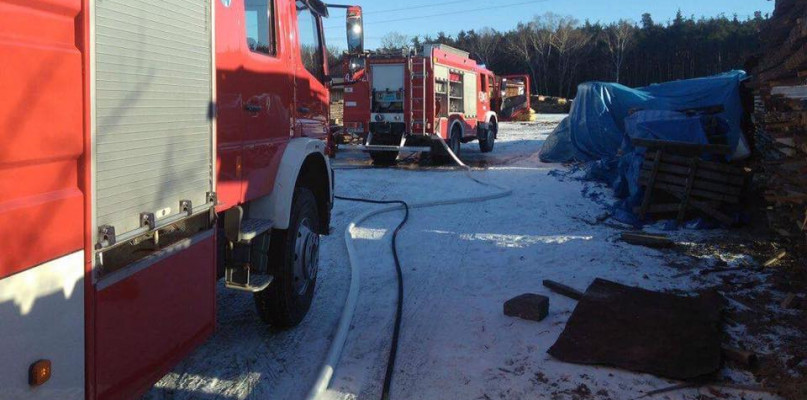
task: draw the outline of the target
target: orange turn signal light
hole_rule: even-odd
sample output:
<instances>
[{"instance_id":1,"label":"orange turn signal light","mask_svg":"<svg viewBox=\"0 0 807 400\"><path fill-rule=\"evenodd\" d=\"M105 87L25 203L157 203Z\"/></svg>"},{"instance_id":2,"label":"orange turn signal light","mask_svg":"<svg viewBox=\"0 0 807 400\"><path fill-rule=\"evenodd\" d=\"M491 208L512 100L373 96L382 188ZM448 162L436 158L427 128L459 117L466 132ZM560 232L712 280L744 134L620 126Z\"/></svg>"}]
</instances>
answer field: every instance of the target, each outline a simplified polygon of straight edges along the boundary
<instances>
[{"instance_id":1,"label":"orange turn signal light","mask_svg":"<svg viewBox=\"0 0 807 400\"><path fill-rule=\"evenodd\" d=\"M40 386L46 383L51 377L52 365L50 360L40 360L31 365L29 369L29 382L30 386L35 387Z\"/></svg>"}]
</instances>

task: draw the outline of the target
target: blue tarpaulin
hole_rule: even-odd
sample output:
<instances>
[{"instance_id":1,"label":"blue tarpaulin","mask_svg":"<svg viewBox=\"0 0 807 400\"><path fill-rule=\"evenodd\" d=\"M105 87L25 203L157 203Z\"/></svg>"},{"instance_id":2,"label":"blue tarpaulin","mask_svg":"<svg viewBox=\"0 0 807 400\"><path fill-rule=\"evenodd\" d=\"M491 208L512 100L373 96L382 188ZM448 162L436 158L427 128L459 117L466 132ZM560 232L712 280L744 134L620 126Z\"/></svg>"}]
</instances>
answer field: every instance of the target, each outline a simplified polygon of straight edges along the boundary
<instances>
[{"instance_id":1,"label":"blue tarpaulin","mask_svg":"<svg viewBox=\"0 0 807 400\"><path fill-rule=\"evenodd\" d=\"M586 83L580 85L569 116L553 133L543 146L540 156L543 162L583 162L612 159L617 156L626 138L626 120L633 110L644 110L677 111L718 106L723 106L724 112L716 115L728 124L728 144L736 150L733 158L740 159L749 156L750 152L742 133L741 120L743 112L739 91L740 83L747 75L742 71L733 71L716 76L657 84L642 88L633 89L619 84L598 82ZM655 126L665 129L664 123Z\"/></svg>"},{"instance_id":2,"label":"blue tarpaulin","mask_svg":"<svg viewBox=\"0 0 807 400\"><path fill-rule=\"evenodd\" d=\"M657 84L643 88L633 89L619 84L598 82L581 84L570 113L544 143L540 156L542 162L586 162L587 178L607 182L614 188L616 196L621 199L614 208L616 218L626 223L639 224L631 209L640 203L643 192L638 183L645 150L632 147L631 139L638 138L701 144L716 144L728 144L734 151L731 159L742 159L749 156L750 152L741 127L743 111L740 96L740 83L747 77L744 71L734 71L716 76ZM713 115L706 116L682 112L686 110L716 108L723 111ZM722 143L713 143L715 132L705 132L706 118L711 122L710 129L719 131Z\"/></svg>"}]
</instances>

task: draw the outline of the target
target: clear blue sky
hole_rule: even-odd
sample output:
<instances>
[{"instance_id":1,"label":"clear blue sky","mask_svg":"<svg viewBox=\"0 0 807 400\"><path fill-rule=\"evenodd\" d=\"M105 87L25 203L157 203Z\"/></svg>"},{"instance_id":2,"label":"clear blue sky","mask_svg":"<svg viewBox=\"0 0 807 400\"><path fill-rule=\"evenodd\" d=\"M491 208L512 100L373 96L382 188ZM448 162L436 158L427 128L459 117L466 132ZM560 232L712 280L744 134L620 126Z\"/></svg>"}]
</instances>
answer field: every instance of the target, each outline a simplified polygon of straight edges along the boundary
<instances>
[{"instance_id":1,"label":"clear blue sky","mask_svg":"<svg viewBox=\"0 0 807 400\"><path fill-rule=\"evenodd\" d=\"M736 14L743 18L750 16L756 11L773 12L774 2L766 0L530 0L465 0L461 1L447 0L440 1L418 0L353 0L364 8L365 16L366 44L369 49L376 48L384 35L390 32L397 32L410 36L429 34L433 36L440 30L455 36L458 31L489 27L499 30L507 30L516 26L518 22L531 20L533 16L551 12L562 15L571 15L582 21L588 19L592 21L610 22L621 19L640 21L642 13L649 12L657 23L670 21L679 9L687 16L716 16L722 14L729 16ZM344 13L333 12L330 20L325 23L330 47L344 47ZM331 0L332 3L349 3L351 0Z\"/></svg>"}]
</instances>

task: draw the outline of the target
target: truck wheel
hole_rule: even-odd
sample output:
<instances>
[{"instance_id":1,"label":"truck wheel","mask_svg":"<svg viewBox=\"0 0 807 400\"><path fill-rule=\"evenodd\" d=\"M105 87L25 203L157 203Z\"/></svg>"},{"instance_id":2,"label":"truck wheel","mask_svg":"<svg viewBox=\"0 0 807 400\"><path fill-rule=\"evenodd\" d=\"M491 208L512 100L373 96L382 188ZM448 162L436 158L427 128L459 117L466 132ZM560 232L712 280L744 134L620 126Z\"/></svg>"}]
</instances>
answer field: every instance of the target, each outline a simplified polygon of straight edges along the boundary
<instances>
[{"instance_id":1,"label":"truck wheel","mask_svg":"<svg viewBox=\"0 0 807 400\"><path fill-rule=\"evenodd\" d=\"M459 158L461 153L462 133L462 129L458 124L452 131L448 144L453 153Z\"/></svg>"},{"instance_id":2,"label":"truck wheel","mask_svg":"<svg viewBox=\"0 0 807 400\"><path fill-rule=\"evenodd\" d=\"M431 161L435 165L453 164L454 160L439 141L441 139L432 139L432 151L430 157ZM452 131L450 136L446 143L446 144L459 159L461 148L461 127L455 127Z\"/></svg>"},{"instance_id":3,"label":"truck wheel","mask_svg":"<svg viewBox=\"0 0 807 400\"><path fill-rule=\"evenodd\" d=\"M287 329L297 326L305 317L311 305L315 289L318 270L320 235L320 223L316 198L312 191L306 188L296 188L294 194L289 229L272 233L269 254L269 272L274 278L272 284L265 290L254 295L257 311L263 321L277 329Z\"/></svg>"},{"instance_id":4,"label":"truck wheel","mask_svg":"<svg viewBox=\"0 0 807 400\"><path fill-rule=\"evenodd\" d=\"M490 123L489 127L486 131L484 137L480 138L479 143L481 153L488 153L493 151L498 130L498 124L496 120L492 119Z\"/></svg>"},{"instance_id":5,"label":"truck wheel","mask_svg":"<svg viewBox=\"0 0 807 400\"><path fill-rule=\"evenodd\" d=\"M370 156L373 161L373 164L379 166L389 166L395 164L399 153L391 151L371 151Z\"/></svg>"}]
</instances>

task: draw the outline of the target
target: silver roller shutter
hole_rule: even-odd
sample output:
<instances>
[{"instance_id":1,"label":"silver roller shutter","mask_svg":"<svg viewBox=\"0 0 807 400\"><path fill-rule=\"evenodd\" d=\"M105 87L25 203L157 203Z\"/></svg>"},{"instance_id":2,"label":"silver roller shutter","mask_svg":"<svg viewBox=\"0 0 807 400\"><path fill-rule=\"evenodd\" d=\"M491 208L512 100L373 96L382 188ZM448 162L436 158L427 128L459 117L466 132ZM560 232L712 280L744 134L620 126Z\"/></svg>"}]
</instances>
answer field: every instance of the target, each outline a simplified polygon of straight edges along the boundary
<instances>
[{"instance_id":1,"label":"silver roller shutter","mask_svg":"<svg viewBox=\"0 0 807 400\"><path fill-rule=\"evenodd\" d=\"M436 79L439 79L444 81L448 81L450 76L449 69L450 68L440 65L435 65L434 68L434 74Z\"/></svg>"},{"instance_id":2,"label":"silver roller shutter","mask_svg":"<svg viewBox=\"0 0 807 400\"><path fill-rule=\"evenodd\" d=\"M477 107L478 89L477 75L472 72L465 72L463 80L464 84L464 109L466 117L472 118L476 118L478 109Z\"/></svg>"},{"instance_id":3,"label":"silver roller shutter","mask_svg":"<svg viewBox=\"0 0 807 400\"><path fill-rule=\"evenodd\" d=\"M169 220L182 214L180 201L190 201L195 209L209 204L208 194L213 192L213 110L212 19L210 2L195 0L95 0L94 103L94 130L95 218L97 226L112 226L118 236L141 229L141 213L153 213L158 220Z\"/></svg>"}]
</instances>

